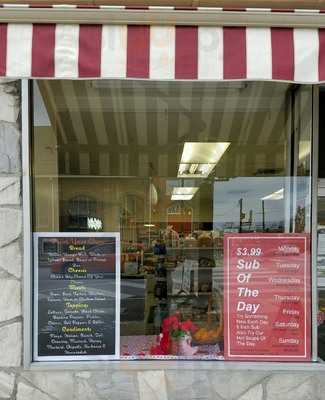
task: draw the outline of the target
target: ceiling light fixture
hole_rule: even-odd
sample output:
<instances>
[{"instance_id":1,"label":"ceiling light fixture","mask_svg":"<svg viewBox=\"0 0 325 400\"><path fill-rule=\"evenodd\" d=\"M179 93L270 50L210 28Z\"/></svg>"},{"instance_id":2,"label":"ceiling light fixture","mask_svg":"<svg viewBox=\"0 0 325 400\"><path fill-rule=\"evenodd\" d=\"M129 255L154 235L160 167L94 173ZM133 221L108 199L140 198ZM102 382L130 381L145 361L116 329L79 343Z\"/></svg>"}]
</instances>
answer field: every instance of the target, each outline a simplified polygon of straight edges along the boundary
<instances>
[{"instance_id":1,"label":"ceiling light fixture","mask_svg":"<svg viewBox=\"0 0 325 400\"><path fill-rule=\"evenodd\" d=\"M174 194L176 195L172 195L171 198L172 201L188 201L192 199L193 197L193 195L180 195Z\"/></svg>"},{"instance_id":2,"label":"ceiling light fixture","mask_svg":"<svg viewBox=\"0 0 325 400\"><path fill-rule=\"evenodd\" d=\"M216 142L212 143L206 142L185 142L181 159L178 171L178 178L206 178L212 171L230 145L230 142Z\"/></svg>"},{"instance_id":3,"label":"ceiling light fixture","mask_svg":"<svg viewBox=\"0 0 325 400\"><path fill-rule=\"evenodd\" d=\"M192 199L198 190L200 188L196 187L174 187L173 190L171 198L172 201L181 200L188 201Z\"/></svg>"}]
</instances>

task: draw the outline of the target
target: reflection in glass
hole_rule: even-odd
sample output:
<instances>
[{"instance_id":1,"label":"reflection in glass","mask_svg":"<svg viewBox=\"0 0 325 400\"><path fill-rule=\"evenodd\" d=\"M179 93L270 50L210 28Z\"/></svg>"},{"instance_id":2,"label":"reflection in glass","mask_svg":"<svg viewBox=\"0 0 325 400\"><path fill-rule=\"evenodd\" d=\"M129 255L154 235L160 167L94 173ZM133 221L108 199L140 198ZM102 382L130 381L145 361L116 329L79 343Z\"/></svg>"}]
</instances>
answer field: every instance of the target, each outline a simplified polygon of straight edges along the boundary
<instances>
[{"instance_id":1,"label":"reflection in glass","mask_svg":"<svg viewBox=\"0 0 325 400\"><path fill-rule=\"evenodd\" d=\"M276 83L248 83L174 82L127 81L99 82L85 81L38 81L34 86L33 174L34 180L34 230L45 232L78 232L83 231L120 232L121 239L121 356L140 358L160 356L223 359L223 233L310 233L310 144L312 128L311 117L311 87ZM161 335L168 330L169 341Z\"/></svg>"}]
</instances>

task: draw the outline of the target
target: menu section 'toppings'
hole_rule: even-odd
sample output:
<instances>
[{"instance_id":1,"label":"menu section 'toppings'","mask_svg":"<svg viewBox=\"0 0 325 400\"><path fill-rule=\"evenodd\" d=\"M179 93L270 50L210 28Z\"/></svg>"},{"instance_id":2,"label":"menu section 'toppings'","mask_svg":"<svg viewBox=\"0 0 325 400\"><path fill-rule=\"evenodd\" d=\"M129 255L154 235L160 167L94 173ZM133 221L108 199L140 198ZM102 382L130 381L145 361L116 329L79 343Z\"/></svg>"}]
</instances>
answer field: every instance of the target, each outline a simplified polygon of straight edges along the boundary
<instances>
[{"instance_id":1,"label":"menu section 'toppings'","mask_svg":"<svg viewBox=\"0 0 325 400\"><path fill-rule=\"evenodd\" d=\"M224 287L225 337L225 359L240 360L304 361L310 360L310 264L309 235L301 234L226 234L224 239L225 259Z\"/></svg>"}]
</instances>

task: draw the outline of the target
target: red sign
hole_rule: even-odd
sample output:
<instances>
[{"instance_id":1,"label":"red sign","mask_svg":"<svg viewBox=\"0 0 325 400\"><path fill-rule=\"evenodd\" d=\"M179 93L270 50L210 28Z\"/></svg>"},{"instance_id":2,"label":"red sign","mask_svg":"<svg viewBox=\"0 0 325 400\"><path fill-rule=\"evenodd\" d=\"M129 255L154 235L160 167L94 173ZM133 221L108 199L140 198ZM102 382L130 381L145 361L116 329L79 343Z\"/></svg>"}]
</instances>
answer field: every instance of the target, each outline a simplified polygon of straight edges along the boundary
<instances>
[{"instance_id":1,"label":"red sign","mask_svg":"<svg viewBox=\"0 0 325 400\"><path fill-rule=\"evenodd\" d=\"M243 234L225 234L224 241L224 263L225 269L224 273L225 359L242 360L303 361L310 360L310 337L311 333L310 318L310 252L309 235L301 234Z\"/></svg>"}]
</instances>

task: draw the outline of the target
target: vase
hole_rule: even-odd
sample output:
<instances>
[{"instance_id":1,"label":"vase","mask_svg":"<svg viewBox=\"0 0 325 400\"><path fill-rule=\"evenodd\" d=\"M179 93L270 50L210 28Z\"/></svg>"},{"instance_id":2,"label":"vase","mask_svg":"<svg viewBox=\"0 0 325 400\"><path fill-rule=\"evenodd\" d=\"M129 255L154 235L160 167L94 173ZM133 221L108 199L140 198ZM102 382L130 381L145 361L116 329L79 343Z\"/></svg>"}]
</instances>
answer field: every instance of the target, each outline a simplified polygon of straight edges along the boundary
<instances>
[{"instance_id":1,"label":"vase","mask_svg":"<svg viewBox=\"0 0 325 400\"><path fill-rule=\"evenodd\" d=\"M191 340L192 342L191 336L187 335L176 339L172 339L170 343L170 354L180 356L190 356L194 355L197 351L198 347L192 347L191 344Z\"/></svg>"},{"instance_id":2,"label":"vase","mask_svg":"<svg viewBox=\"0 0 325 400\"><path fill-rule=\"evenodd\" d=\"M178 355L183 356L192 356L197 352L198 348L191 345L192 339L190 335L187 335L181 338L180 338L178 346Z\"/></svg>"}]
</instances>

